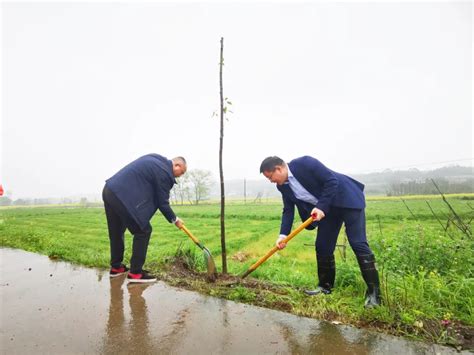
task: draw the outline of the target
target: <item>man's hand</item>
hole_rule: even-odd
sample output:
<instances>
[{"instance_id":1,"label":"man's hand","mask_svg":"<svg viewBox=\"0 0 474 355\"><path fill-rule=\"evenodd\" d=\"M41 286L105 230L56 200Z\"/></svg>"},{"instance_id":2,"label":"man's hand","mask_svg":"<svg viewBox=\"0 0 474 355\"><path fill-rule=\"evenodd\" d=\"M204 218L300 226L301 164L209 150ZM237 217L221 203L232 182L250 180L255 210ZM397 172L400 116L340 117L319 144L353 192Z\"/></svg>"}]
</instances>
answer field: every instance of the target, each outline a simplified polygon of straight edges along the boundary
<instances>
[{"instance_id":1,"label":"man's hand","mask_svg":"<svg viewBox=\"0 0 474 355\"><path fill-rule=\"evenodd\" d=\"M282 243L282 241L288 236L284 235L280 235L276 241L276 245L280 250L285 248L287 244L286 243Z\"/></svg>"},{"instance_id":2,"label":"man's hand","mask_svg":"<svg viewBox=\"0 0 474 355\"><path fill-rule=\"evenodd\" d=\"M312 217L314 221L319 221L325 217L325 213L321 210L317 208L313 208L313 210L311 212L311 217Z\"/></svg>"},{"instance_id":3,"label":"man's hand","mask_svg":"<svg viewBox=\"0 0 474 355\"><path fill-rule=\"evenodd\" d=\"M174 223L177 228L180 229L182 228L184 224L182 220L177 217Z\"/></svg>"}]
</instances>

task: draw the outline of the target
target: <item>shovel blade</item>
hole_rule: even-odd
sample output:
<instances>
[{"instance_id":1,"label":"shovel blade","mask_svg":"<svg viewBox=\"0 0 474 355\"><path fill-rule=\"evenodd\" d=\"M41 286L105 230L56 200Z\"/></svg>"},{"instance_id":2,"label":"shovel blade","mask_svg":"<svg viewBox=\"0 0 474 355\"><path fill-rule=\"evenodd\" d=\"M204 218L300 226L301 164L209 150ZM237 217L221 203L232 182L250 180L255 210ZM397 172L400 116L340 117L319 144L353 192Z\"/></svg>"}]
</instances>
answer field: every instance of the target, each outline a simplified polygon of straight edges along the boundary
<instances>
[{"instance_id":1,"label":"shovel blade","mask_svg":"<svg viewBox=\"0 0 474 355\"><path fill-rule=\"evenodd\" d=\"M203 252L207 267L207 276L209 281L214 282L217 280L217 271L214 260L209 250L205 247L201 250L203 250Z\"/></svg>"}]
</instances>

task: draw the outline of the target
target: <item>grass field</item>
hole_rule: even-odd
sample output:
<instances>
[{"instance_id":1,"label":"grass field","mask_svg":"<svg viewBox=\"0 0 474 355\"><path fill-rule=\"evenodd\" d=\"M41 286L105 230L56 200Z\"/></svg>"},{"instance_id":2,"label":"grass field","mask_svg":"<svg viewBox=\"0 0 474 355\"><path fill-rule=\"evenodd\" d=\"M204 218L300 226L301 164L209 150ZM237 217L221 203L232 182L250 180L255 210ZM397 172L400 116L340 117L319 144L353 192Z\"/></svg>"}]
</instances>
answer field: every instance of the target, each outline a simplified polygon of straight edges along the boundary
<instances>
[{"instance_id":1,"label":"grass field","mask_svg":"<svg viewBox=\"0 0 474 355\"><path fill-rule=\"evenodd\" d=\"M277 253L253 273L252 277L277 286L285 292L251 289L240 286L227 290L190 281L187 286L206 293L239 301L269 306L285 304L284 309L297 314L376 328L392 333L426 339L431 341L465 347L472 347L474 295L474 245L472 236L459 230L452 221L453 215L441 198L418 196L407 198L378 198L368 199L366 212L369 243L376 255L381 276L384 306L369 310L363 308L364 283L360 275L356 260L347 242L344 231L340 233L336 255L337 265L336 288L331 295L323 297L304 297L300 289L316 287L314 241L316 231L304 231L291 241L286 249ZM27 208L0 208L0 239L3 246L18 248L85 265L108 268L109 248L105 215L102 208L87 208L74 206ZM226 224L228 271L232 274L240 274L271 248L278 234L282 207L279 200L257 204L245 204L234 201L226 205ZM167 263L176 255L186 255L194 267L203 273L205 269L200 252L182 231L171 225L158 213L152 220L153 232L147 258L147 268L165 273ZM220 210L218 204L172 206L177 215L184 220L186 225L212 252L220 272ZM451 195L448 200L460 219L470 226L473 217L474 195ZM126 260L130 258L131 236L127 233ZM295 219L295 226L301 222Z\"/></svg>"}]
</instances>

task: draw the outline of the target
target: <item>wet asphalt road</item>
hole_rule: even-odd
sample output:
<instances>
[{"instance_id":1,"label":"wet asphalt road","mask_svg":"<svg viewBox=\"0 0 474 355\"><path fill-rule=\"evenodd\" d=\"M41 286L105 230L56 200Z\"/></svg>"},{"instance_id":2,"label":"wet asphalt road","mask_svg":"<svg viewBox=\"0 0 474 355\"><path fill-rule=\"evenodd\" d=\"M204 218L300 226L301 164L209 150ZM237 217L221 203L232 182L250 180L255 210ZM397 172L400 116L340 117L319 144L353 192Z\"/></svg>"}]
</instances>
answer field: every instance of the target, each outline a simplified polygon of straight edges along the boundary
<instances>
[{"instance_id":1,"label":"wet asphalt road","mask_svg":"<svg viewBox=\"0 0 474 355\"><path fill-rule=\"evenodd\" d=\"M147 285L128 284L124 276L109 280L107 271L80 267L68 263L51 261L47 257L23 251L10 249L0 249L1 263L0 276L0 319L1 323L0 354L226 354L426 354L457 353L449 348L408 341L400 338L296 316L290 314L232 302L170 287L161 282Z\"/></svg>"}]
</instances>

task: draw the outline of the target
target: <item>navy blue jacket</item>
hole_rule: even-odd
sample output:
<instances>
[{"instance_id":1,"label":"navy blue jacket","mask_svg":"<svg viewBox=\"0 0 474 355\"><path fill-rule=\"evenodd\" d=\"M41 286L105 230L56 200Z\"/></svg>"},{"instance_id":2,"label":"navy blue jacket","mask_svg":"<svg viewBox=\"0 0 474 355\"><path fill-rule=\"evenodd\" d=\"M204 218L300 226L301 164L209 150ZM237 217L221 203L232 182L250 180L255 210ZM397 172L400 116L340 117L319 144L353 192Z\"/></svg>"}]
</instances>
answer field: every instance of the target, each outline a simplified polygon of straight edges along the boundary
<instances>
[{"instance_id":1,"label":"navy blue jacket","mask_svg":"<svg viewBox=\"0 0 474 355\"><path fill-rule=\"evenodd\" d=\"M142 229L146 228L158 208L166 219L171 223L176 217L169 203L169 193L176 181L173 174L172 161L164 157L157 154L149 154L139 158L127 165L106 181L106 185L117 197L123 204L131 216Z\"/></svg>"},{"instance_id":2,"label":"navy blue jacket","mask_svg":"<svg viewBox=\"0 0 474 355\"><path fill-rule=\"evenodd\" d=\"M294 208L296 204L301 220L303 221L310 217L311 210L315 207L323 211L327 216L332 206L337 207L360 209L365 208L365 200L363 192L364 188L363 184L345 175L333 171L329 169L316 159L309 156L304 156L287 163L293 175L306 190L318 199L316 206L296 198L289 184L277 185L278 190L282 193L283 203L284 204L280 232L282 234L288 235L292 227L294 216ZM314 229L314 224L306 229Z\"/></svg>"}]
</instances>

